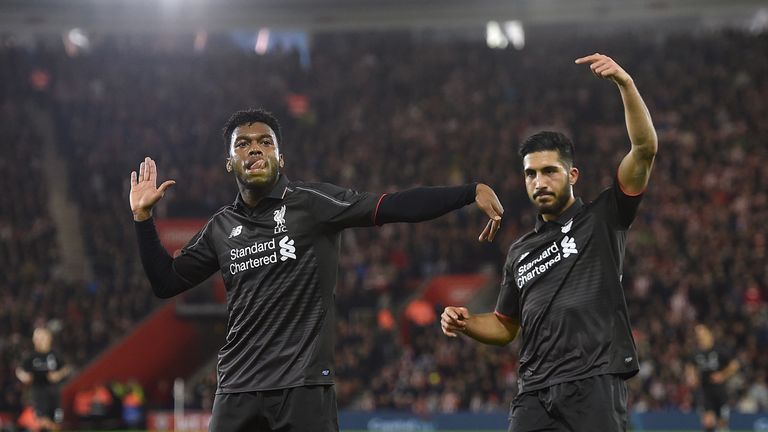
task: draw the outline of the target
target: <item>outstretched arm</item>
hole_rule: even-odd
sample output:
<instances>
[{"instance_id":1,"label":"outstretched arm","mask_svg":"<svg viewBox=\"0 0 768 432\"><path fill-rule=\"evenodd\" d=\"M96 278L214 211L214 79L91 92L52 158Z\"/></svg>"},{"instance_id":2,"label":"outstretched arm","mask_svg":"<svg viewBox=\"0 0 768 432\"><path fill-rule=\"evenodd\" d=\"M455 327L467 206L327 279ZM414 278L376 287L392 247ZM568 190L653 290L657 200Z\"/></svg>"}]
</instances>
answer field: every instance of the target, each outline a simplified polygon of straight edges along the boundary
<instances>
[{"instance_id":1,"label":"outstretched arm","mask_svg":"<svg viewBox=\"0 0 768 432\"><path fill-rule=\"evenodd\" d=\"M511 319L501 317L494 313L488 313L477 315L471 315L467 308L461 307L446 307L441 317L441 327L444 334L450 337L456 337L458 333L462 333L482 343L493 345L502 346L507 344L514 340L519 330L519 323Z\"/></svg>"},{"instance_id":2,"label":"outstretched arm","mask_svg":"<svg viewBox=\"0 0 768 432\"><path fill-rule=\"evenodd\" d=\"M433 219L473 202L488 216L489 220L477 240L491 242L499 228L504 210L495 193L490 187L481 183L451 187L421 187L382 196L373 221L377 224L400 222L419 222Z\"/></svg>"},{"instance_id":3,"label":"outstretched arm","mask_svg":"<svg viewBox=\"0 0 768 432\"><path fill-rule=\"evenodd\" d=\"M165 191L176 182L172 180L164 181L160 187L156 187L157 172L156 163L149 156L141 163L138 175L135 171L131 173L131 180L130 203L134 218L134 223L141 261L156 297L168 298L185 291L203 281L214 271L200 266L193 258L186 257L176 260L167 252L161 243L152 218L152 208L164 195Z\"/></svg>"},{"instance_id":4,"label":"outstretched arm","mask_svg":"<svg viewBox=\"0 0 768 432\"><path fill-rule=\"evenodd\" d=\"M619 87L624 107L626 125L631 143L631 148L628 154L623 158L618 171L618 179L623 191L629 195L637 195L643 192L646 188L658 146L657 134L654 128L650 114L631 76L612 59L608 56L597 53L575 60L576 64L589 64L592 71L596 76L613 81Z\"/></svg>"}]
</instances>

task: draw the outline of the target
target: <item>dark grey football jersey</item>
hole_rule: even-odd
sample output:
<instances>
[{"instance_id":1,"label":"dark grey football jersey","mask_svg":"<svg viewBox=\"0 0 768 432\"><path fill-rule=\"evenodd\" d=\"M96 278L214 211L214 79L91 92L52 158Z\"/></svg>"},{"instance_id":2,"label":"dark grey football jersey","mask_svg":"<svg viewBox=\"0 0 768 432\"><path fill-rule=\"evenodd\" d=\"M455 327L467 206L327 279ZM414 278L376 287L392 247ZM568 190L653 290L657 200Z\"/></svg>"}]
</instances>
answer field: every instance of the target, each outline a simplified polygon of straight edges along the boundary
<instances>
[{"instance_id":1,"label":"dark grey football jersey","mask_svg":"<svg viewBox=\"0 0 768 432\"><path fill-rule=\"evenodd\" d=\"M343 228L374 225L375 210L382 195L356 192L325 183L292 182L282 175L272 192L254 208L247 207L240 199L216 212L201 231L193 237L176 260L195 261L194 270L178 276L196 282L217 271L222 273L227 291L228 324L226 340L218 355L218 393L268 390L306 385L333 383L333 361L335 314L334 293L337 277L340 246L340 232Z\"/></svg>"},{"instance_id":2,"label":"dark grey football jersey","mask_svg":"<svg viewBox=\"0 0 768 432\"><path fill-rule=\"evenodd\" d=\"M521 392L544 388L559 383L604 374L616 374L628 377L638 372L638 362L621 281L627 231L635 216L641 197L624 195L616 181L613 186L603 191L592 203L584 204L580 198L554 221L545 222L539 217L535 230L525 235L510 247L505 265L502 284L496 307L497 315L518 321L521 326L521 337L519 383Z\"/></svg>"}]
</instances>

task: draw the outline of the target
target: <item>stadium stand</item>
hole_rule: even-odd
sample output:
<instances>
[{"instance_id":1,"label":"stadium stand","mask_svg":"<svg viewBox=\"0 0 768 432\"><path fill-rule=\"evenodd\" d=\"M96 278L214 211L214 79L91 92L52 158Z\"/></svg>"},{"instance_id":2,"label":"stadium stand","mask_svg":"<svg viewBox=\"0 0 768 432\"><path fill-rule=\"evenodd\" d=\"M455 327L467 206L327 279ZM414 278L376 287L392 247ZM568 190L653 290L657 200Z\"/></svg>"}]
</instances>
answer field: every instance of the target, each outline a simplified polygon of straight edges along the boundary
<instances>
[{"instance_id":1,"label":"stadium stand","mask_svg":"<svg viewBox=\"0 0 768 432\"><path fill-rule=\"evenodd\" d=\"M160 304L152 295L138 262L127 199L128 176L145 154L157 159L161 177L178 181L156 212L157 217L205 217L234 198L235 190L223 167L225 154L218 130L231 111L248 106L267 106L284 122L286 174L295 179L329 181L363 190L389 191L417 185L454 184L476 180L495 186L506 210L503 231L492 246L476 244L483 218L467 209L431 223L351 231L345 234L338 289L337 380L340 407L438 412L504 410L516 391L516 348L493 348L439 336L438 323L422 326L399 319L399 313L426 279L439 274L476 272L490 265L498 275L508 244L534 224L525 193L515 146L528 133L551 127L573 136L582 177L576 191L588 199L610 183L614 168L628 147L620 101L610 86L571 63L575 57L598 50L615 56L634 77L649 106L659 133L660 150L650 185L630 237L624 282L641 362L640 376L630 381L630 403L634 410L693 409L695 402L681 370L693 347L692 326L696 319L708 323L744 366L730 383L731 403L743 411L768 411L768 314L767 233L764 221L768 218L768 126L764 120L768 89L768 35L722 32L648 39L630 34L608 39L589 37L532 41L521 51L497 51L466 41L433 41L402 34L320 35L314 40L310 66L302 66L295 51L256 56L219 41L203 54L191 51L191 36L160 41L147 37L110 37L94 42L92 51L72 58L59 48L29 52L14 48L3 48L2 84L3 190L0 235L3 270L0 310L0 411L18 411L22 405L12 371L28 343L32 320L54 320L61 328L56 344L70 362L82 367ZM31 100L55 119L55 134L70 180L70 193L77 202L94 280L70 286L46 271L56 259L54 227L46 213L44 188L35 172L36 136L23 105ZM190 407L209 409L216 374L203 372L192 387ZM28 80L35 66L51 74L50 88L33 91ZM376 314L384 309L397 315L395 328L377 325Z\"/></svg>"}]
</instances>

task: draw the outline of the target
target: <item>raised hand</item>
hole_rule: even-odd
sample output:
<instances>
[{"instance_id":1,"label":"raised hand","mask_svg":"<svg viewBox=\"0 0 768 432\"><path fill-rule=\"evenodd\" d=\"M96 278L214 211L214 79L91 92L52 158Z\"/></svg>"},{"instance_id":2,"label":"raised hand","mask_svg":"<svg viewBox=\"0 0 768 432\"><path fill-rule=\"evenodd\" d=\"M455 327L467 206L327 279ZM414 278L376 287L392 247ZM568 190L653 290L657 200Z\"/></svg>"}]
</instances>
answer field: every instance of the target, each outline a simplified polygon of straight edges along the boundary
<instances>
[{"instance_id":1,"label":"raised hand","mask_svg":"<svg viewBox=\"0 0 768 432\"><path fill-rule=\"evenodd\" d=\"M134 216L134 220L141 221L149 219L152 214L151 212L153 207L164 195L166 190L171 186L175 184L175 180L168 180L162 183L158 189L157 184L157 170L155 162L151 158L147 157L140 165L138 176L136 171L131 172L130 204Z\"/></svg>"},{"instance_id":2,"label":"raised hand","mask_svg":"<svg viewBox=\"0 0 768 432\"><path fill-rule=\"evenodd\" d=\"M504 210L495 193L490 187L481 183L476 186L476 194L475 201L477 205L490 219L477 240L482 241L492 242L496 234L500 227L502 217Z\"/></svg>"},{"instance_id":3,"label":"raised hand","mask_svg":"<svg viewBox=\"0 0 768 432\"><path fill-rule=\"evenodd\" d=\"M589 64L591 71L598 77L610 80L621 86L625 85L632 80L629 74L611 58L605 55L596 52L595 54L583 57L575 60L575 64Z\"/></svg>"},{"instance_id":4,"label":"raised hand","mask_svg":"<svg viewBox=\"0 0 768 432\"><path fill-rule=\"evenodd\" d=\"M441 316L441 328L444 334L450 337L456 337L458 332L462 332L466 325L466 321L470 316L468 309L464 307L456 307L450 306L445 308Z\"/></svg>"}]
</instances>

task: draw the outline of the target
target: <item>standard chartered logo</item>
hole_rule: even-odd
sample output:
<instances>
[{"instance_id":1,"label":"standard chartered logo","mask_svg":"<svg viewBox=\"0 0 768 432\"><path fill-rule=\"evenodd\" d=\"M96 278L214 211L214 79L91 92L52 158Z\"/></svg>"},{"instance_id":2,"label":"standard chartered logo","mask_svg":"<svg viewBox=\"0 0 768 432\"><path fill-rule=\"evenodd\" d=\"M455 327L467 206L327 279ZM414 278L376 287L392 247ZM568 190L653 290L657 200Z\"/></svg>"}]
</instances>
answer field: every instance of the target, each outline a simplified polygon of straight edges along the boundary
<instances>
[{"instance_id":1,"label":"standard chartered logo","mask_svg":"<svg viewBox=\"0 0 768 432\"><path fill-rule=\"evenodd\" d=\"M297 258L295 254L296 249L294 246L294 241L287 236L285 236L280 240L279 244L281 249L279 250L281 256L280 259L281 261L285 261L289 259L295 259Z\"/></svg>"},{"instance_id":2,"label":"standard chartered logo","mask_svg":"<svg viewBox=\"0 0 768 432\"><path fill-rule=\"evenodd\" d=\"M289 259L297 260L295 241L285 235L278 242L274 238L270 240L261 242L257 242L249 246L230 250L230 257L232 261L229 267L230 274L234 275L240 272L268 265L277 263L278 259L283 262Z\"/></svg>"},{"instance_id":3,"label":"standard chartered logo","mask_svg":"<svg viewBox=\"0 0 768 432\"><path fill-rule=\"evenodd\" d=\"M563 260L568 258L572 255L578 254L576 242L574 237L566 235L562 238L560 242L554 241L536 257L530 261L517 267L517 275L516 282L519 289L521 289L528 283L547 272L552 268ZM519 259L521 261L530 254L526 253Z\"/></svg>"}]
</instances>

